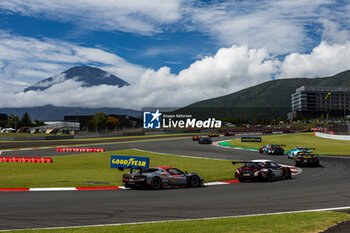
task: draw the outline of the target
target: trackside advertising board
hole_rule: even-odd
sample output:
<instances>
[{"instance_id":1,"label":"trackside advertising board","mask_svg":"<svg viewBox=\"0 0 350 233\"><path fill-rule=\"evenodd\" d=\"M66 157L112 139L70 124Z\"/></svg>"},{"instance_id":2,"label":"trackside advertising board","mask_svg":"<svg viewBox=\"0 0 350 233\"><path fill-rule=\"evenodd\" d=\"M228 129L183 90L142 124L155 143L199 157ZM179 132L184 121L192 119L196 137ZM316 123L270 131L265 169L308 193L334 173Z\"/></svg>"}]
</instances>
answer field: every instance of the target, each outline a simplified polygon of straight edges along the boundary
<instances>
[{"instance_id":1,"label":"trackside advertising board","mask_svg":"<svg viewBox=\"0 0 350 233\"><path fill-rule=\"evenodd\" d=\"M126 156L117 155L112 155L111 158L111 168L148 168L149 166L149 158L147 157Z\"/></svg>"},{"instance_id":2,"label":"trackside advertising board","mask_svg":"<svg viewBox=\"0 0 350 233\"><path fill-rule=\"evenodd\" d=\"M261 142L262 141L261 137L241 137L241 142Z\"/></svg>"}]
</instances>

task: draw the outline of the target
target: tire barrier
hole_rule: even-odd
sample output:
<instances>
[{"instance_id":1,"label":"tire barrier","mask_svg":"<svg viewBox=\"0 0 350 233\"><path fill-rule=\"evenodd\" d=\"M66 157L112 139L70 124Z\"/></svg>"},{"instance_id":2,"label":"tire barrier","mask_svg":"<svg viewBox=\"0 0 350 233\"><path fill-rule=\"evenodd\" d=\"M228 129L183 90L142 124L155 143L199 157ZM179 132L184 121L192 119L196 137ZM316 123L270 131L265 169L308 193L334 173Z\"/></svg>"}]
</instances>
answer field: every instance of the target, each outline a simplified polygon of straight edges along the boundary
<instances>
[{"instance_id":1,"label":"tire barrier","mask_svg":"<svg viewBox=\"0 0 350 233\"><path fill-rule=\"evenodd\" d=\"M103 148L87 148L71 147L65 147L63 148L59 147L55 149L57 150L55 151L60 152L105 152L105 149Z\"/></svg>"},{"instance_id":2,"label":"tire barrier","mask_svg":"<svg viewBox=\"0 0 350 233\"><path fill-rule=\"evenodd\" d=\"M0 157L0 162L7 162L24 163L51 163L53 162L51 157Z\"/></svg>"}]
</instances>

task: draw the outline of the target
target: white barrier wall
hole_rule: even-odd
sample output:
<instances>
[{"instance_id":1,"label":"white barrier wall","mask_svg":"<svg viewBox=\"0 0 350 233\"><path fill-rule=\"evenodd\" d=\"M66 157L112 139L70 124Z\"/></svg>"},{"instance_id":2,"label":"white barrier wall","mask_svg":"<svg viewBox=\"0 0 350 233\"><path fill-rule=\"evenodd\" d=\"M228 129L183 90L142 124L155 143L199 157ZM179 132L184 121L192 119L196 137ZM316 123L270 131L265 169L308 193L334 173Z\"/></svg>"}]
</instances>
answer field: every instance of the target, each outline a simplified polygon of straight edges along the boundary
<instances>
[{"instance_id":1,"label":"white barrier wall","mask_svg":"<svg viewBox=\"0 0 350 233\"><path fill-rule=\"evenodd\" d=\"M339 140L350 140L350 136L348 135L336 135L321 133L315 132L315 136L321 137L324 138Z\"/></svg>"}]
</instances>

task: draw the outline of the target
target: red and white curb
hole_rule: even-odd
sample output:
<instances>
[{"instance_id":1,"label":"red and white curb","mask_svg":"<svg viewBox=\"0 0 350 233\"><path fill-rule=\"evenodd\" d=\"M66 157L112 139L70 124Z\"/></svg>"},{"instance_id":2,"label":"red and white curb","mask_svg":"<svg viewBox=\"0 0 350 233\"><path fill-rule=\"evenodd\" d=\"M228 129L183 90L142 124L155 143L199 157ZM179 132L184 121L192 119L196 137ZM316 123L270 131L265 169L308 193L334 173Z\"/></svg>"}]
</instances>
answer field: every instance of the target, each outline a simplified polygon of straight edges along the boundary
<instances>
[{"instance_id":1,"label":"red and white curb","mask_svg":"<svg viewBox=\"0 0 350 233\"><path fill-rule=\"evenodd\" d=\"M0 191L71 191L90 190L118 190L127 189L123 186L117 186L113 187L68 187L50 188L0 188Z\"/></svg>"},{"instance_id":2,"label":"red and white curb","mask_svg":"<svg viewBox=\"0 0 350 233\"><path fill-rule=\"evenodd\" d=\"M130 189L123 186L116 186L114 187L70 187L50 188L0 188L0 192L3 191L7 192L16 191L74 191L101 190L123 190ZM236 183L241 183L237 180L227 180L229 181L224 181L210 182L203 184L206 186L222 185Z\"/></svg>"}]
</instances>

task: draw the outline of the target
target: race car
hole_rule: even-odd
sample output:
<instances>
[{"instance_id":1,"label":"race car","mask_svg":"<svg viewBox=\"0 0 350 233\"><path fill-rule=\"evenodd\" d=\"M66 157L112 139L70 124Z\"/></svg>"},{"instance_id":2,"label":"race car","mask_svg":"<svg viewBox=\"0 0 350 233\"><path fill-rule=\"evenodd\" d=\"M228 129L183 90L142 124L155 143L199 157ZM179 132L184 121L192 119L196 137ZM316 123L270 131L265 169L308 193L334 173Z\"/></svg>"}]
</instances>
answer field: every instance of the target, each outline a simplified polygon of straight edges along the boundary
<instances>
[{"instance_id":1,"label":"race car","mask_svg":"<svg viewBox=\"0 0 350 233\"><path fill-rule=\"evenodd\" d=\"M283 131L283 133L294 133L294 130L290 128L284 128Z\"/></svg>"},{"instance_id":2,"label":"race car","mask_svg":"<svg viewBox=\"0 0 350 233\"><path fill-rule=\"evenodd\" d=\"M261 133L266 134L272 134L272 130L270 129L265 129L261 131L263 132Z\"/></svg>"},{"instance_id":3,"label":"race car","mask_svg":"<svg viewBox=\"0 0 350 233\"><path fill-rule=\"evenodd\" d=\"M184 172L176 168L172 167L151 167L153 168L148 168L130 169L130 172L123 175L123 182L125 187L134 188L150 188L156 190L168 187L198 187L203 186L204 181L202 177L195 173Z\"/></svg>"},{"instance_id":4,"label":"race car","mask_svg":"<svg viewBox=\"0 0 350 233\"><path fill-rule=\"evenodd\" d=\"M262 153L269 155L284 155L284 149L281 147L286 145L269 144L268 144L264 146L259 148L259 152Z\"/></svg>"},{"instance_id":5,"label":"race car","mask_svg":"<svg viewBox=\"0 0 350 233\"><path fill-rule=\"evenodd\" d=\"M294 147L293 149L288 151L287 153L287 157L291 159L293 159L293 156L299 154L297 153L301 152L311 153L311 150L315 150L315 148L299 147Z\"/></svg>"},{"instance_id":6,"label":"race car","mask_svg":"<svg viewBox=\"0 0 350 233\"><path fill-rule=\"evenodd\" d=\"M311 153L305 152L298 152L298 153L296 156L295 154L293 158L295 166L295 167L306 166L320 166L320 165L319 157L318 156Z\"/></svg>"},{"instance_id":7,"label":"race car","mask_svg":"<svg viewBox=\"0 0 350 233\"><path fill-rule=\"evenodd\" d=\"M231 131L228 131L224 133L224 136L235 136L235 133Z\"/></svg>"},{"instance_id":8,"label":"race car","mask_svg":"<svg viewBox=\"0 0 350 233\"><path fill-rule=\"evenodd\" d=\"M209 132L208 137L219 137L219 134L217 133L210 133Z\"/></svg>"},{"instance_id":9,"label":"race car","mask_svg":"<svg viewBox=\"0 0 350 233\"><path fill-rule=\"evenodd\" d=\"M272 181L282 179L292 179L292 173L289 167L284 167L271 160L252 160L245 162L243 166L236 170L235 176L240 182L249 181L247 180L256 181ZM234 164L242 162L231 162Z\"/></svg>"},{"instance_id":10,"label":"race car","mask_svg":"<svg viewBox=\"0 0 350 233\"><path fill-rule=\"evenodd\" d=\"M201 137L201 136L196 135L192 137L193 141L197 141L202 138Z\"/></svg>"},{"instance_id":11,"label":"race car","mask_svg":"<svg viewBox=\"0 0 350 233\"><path fill-rule=\"evenodd\" d=\"M199 144L211 144L212 142L211 138L209 137L201 137L198 141Z\"/></svg>"}]
</instances>

